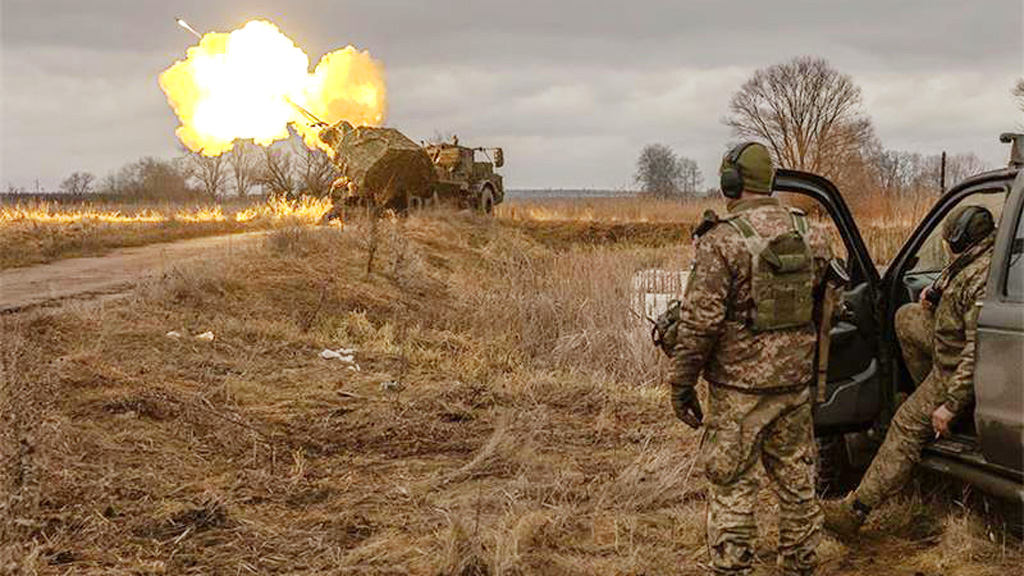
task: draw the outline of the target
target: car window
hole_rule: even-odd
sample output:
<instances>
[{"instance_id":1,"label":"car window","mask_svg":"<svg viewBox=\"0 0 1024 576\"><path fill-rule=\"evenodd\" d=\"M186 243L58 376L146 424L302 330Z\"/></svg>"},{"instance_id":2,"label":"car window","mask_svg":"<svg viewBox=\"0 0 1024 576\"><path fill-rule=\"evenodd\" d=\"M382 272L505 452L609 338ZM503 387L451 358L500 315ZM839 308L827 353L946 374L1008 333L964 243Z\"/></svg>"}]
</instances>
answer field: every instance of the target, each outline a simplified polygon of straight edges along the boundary
<instances>
[{"instance_id":1,"label":"car window","mask_svg":"<svg viewBox=\"0 0 1024 576\"><path fill-rule=\"evenodd\" d=\"M1011 300L1020 302L1024 300L1024 214L1019 216L1015 233L1010 249L1009 260L1007 264L1007 276L1005 289L1007 298Z\"/></svg>"},{"instance_id":2,"label":"car window","mask_svg":"<svg viewBox=\"0 0 1024 576\"><path fill-rule=\"evenodd\" d=\"M927 238L916 254L918 261L910 272L911 274L920 273L940 272L950 261L950 257L943 245L942 238L947 218L955 207L950 210L939 224L932 229ZM962 199L956 206L974 205L986 207L992 214L994 219L998 224L1007 195L1006 189L999 188L977 192Z\"/></svg>"}]
</instances>

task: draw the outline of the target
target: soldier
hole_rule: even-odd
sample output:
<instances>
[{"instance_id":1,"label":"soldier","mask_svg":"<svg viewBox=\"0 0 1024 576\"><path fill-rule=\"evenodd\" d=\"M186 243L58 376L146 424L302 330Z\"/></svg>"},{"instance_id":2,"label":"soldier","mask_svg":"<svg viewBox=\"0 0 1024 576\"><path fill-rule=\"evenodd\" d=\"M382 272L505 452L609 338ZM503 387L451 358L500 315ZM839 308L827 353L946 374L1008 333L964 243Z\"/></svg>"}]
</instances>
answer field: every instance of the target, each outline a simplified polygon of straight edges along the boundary
<instances>
[{"instance_id":1,"label":"soldier","mask_svg":"<svg viewBox=\"0 0 1024 576\"><path fill-rule=\"evenodd\" d=\"M709 483L707 535L712 568L715 574L750 575L757 529L754 510L759 484L755 466L761 461L779 501L779 563L786 575L812 575L816 566L816 548L820 538L821 515L815 495L815 449L811 416L811 395L817 334L814 318L816 298L832 256L825 231L810 225L803 212L783 206L771 193L774 170L768 150L759 143L744 143L730 150L721 164L721 188L728 201L729 215L713 226L702 226L704 235L696 240L696 256L678 320L671 397L676 416L694 428L700 426L703 414L694 387L701 372L709 385L707 428L703 442L705 472Z\"/></svg>"},{"instance_id":2,"label":"soldier","mask_svg":"<svg viewBox=\"0 0 1024 576\"><path fill-rule=\"evenodd\" d=\"M840 535L848 537L857 533L871 511L906 483L913 468L920 459L922 447L928 440L948 434L951 422L973 398L973 378L975 359L975 334L978 310L975 303L982 298L994 244L994 219L987 209L977 206L963 206L954 210L947 219L943 231L945 248L956 257L945 269L936 283L922 294L921 302L902 306L896 313L896 330L909 372L919 386L897 410L881 447L857 489L842 500L823 503L826 527Z\"/></svg>"}]
</instances>

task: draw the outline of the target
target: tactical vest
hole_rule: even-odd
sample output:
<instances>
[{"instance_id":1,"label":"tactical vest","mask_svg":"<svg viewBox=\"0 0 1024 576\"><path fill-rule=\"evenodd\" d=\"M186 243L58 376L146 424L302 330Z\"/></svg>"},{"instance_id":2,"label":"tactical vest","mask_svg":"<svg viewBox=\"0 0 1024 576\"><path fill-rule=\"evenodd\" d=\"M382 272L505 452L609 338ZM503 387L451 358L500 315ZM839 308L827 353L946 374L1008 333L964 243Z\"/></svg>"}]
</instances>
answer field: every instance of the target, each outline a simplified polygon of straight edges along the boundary
<instances>
[{"instance_id":1,"label":"tactical vest","mask_svg":"<svg viewBox=\"0 0 1024 576\"><path fill-rule=\"evenodd\" d=\"M741 235L751 256L751 302L748 306L748 325L755 332L773 331L810 325L813 321L814 299L814 275L813 256L805 237L809 229L807 218L802 212L790 210L793 229L769 239L763 238L742 214L724 220Z\"/></svg>"}]
</instances>

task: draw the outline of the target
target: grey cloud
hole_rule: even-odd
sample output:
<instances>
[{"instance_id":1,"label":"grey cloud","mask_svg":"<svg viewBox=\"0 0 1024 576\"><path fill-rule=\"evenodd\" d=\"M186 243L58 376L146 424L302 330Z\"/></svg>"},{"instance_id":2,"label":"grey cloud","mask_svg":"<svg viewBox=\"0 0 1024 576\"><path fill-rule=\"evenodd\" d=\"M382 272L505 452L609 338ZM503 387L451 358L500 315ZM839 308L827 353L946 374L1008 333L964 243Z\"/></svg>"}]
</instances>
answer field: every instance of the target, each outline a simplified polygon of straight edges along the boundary
<instances>
[{"instance_id":1,"label":"grey cloud","mask_svg":"<svg viewBox=\"0 0 1024 576\"><path fill-rule=\"evenodd\" d=\"M729 133L720 123L731 94L755 68L802 54L822 55L865 87L866 102L886 145L977 151L996 163L1003 153L992 138L1017 116L1008 95L1008 81L1021 73L1021 5L1017 0L900 2L881 0L854 2L791 0L772 2L647 2L446 0L248 1L4 0L0 8L3 81L0 108L0 185L29 183L38 176L50 187L71 170L88 169L101 174L143 154L175 155L175 119L157 85L157 74L182 56L193 39L172 23L183 15L200 29L229 30L256 16L274 21L316 60L320 54L350 43L383 60L389 78L390 123L418 139L438 132L458 132L466 141L505 146L509 153L507 172L511 186L623 186L629 182L636 154L642 144L659 140L698 160L707 175L712 175Z\"/></svg>"}]
</instances>

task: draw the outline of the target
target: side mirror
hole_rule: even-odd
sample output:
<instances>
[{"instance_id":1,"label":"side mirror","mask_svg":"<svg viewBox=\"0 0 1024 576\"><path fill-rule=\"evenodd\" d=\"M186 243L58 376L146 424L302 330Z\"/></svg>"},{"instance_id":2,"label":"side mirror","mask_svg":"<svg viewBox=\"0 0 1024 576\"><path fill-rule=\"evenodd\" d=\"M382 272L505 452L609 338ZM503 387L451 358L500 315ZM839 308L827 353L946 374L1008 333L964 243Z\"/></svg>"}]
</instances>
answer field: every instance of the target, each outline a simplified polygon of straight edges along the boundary
<instances>
[{"instance_id":1,"label":"side mirror","mask_svg":"<svg viewBox=\"0 0 1024 576\"><path fill-rule=\"evenodd\" d=\"M504 157L502 148L494 148L493 162L495 167L499 168L503 167L504 163Z\"/></svg>"},{"instance_id":2,"label":"side mirror","mask_svg":"<svg viewBox=\"0 0 1024 576\"><path fill-rule=\"evenodd\" d=\"M1022 146L1022 140L1024 140L1024 134L1012 133L1004 133L1000 135L1000 142L1011 144L1010 158L1008 164L1011 167L1019 167L1024 166L1024 146Z\"/></svg>"}]
</instances>

